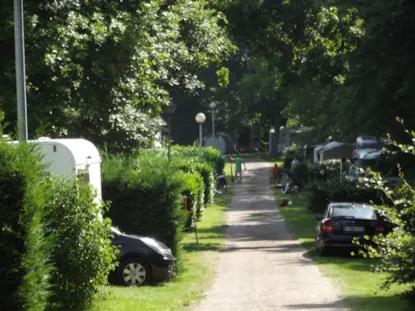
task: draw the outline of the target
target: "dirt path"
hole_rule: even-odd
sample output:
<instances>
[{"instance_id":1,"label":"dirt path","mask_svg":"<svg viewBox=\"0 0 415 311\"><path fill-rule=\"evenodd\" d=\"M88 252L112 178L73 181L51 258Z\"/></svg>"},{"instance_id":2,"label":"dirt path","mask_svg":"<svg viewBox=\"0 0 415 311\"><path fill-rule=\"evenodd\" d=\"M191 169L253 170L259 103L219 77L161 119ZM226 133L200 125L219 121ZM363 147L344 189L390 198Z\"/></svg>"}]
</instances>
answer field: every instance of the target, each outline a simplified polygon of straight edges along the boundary
<instances>
[{"instance_id":1,"label":"dirt path","mask_svg":"<svg viewBox=\"0 0 415 311\"><path fill-rule=\"evenodd\" d=\"M269 163L252 162L247 165L249 170L242 184L236 184L235 194L231 207L227 213L228 230L226 244L220 255L220 259L217 276L213 286L206 294L206 297L195 310L198 311L271 311L282 310L347 311L342 305L334 287L327 279L323 277L315 264L309 259L303 256L305 252L300 243L288 234L285 224L277 208L276 201L268 183Z\"/></svg>"}]
</instances>

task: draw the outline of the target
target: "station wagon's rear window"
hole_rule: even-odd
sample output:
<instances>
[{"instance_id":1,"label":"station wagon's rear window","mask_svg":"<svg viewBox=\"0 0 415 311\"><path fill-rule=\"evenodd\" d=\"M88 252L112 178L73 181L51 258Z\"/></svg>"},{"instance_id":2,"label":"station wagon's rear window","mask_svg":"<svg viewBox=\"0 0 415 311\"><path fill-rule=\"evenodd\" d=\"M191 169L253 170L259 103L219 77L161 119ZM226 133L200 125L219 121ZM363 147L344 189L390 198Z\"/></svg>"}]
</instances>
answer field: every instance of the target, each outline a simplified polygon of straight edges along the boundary
<instances>
[{"instance_id":1,"label":"station wagon's rear window","mask_svg":"<svg viewBox=\"0 0 415 311\"><path fill-rule=\"evenodd\" d=\"M361 205L338 205L340 206L336 206L332 207L331 214L330 216L333 218L338 217L352 217L355 219L362 219L373 220L377 219L375 211L368 207L369 206Z\"/></svg>"}]
</instances>

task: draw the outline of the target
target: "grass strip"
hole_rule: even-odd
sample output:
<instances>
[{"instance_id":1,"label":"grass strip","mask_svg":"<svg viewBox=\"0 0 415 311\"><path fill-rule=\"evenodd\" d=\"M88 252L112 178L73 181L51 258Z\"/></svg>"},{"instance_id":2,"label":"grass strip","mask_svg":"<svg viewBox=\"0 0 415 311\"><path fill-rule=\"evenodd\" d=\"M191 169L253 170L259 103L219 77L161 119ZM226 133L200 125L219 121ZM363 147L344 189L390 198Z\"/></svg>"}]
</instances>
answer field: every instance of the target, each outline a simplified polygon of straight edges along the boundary
<instances>
[{"instance_id":1,"label":"grass strip","mask_svg":"<svg viewBox=\"0 0 415 311\"><path fill-rule=\"evenodd\" d=\"M356 311L401 311L409 309L407 303L399 298L399 294L403 292L404 286L393 286L390 290L386 291L379 288L387 275L386 273L375 273L371 271L371 265L375 263L375 260L355 257L344 255L336 254L326 257L318 256L314 248L315 238L315 227L316 223L312 218L312 214L306 207L305 193L300 193L298 199L294 201L293 205L282 208L280 210L290 232L299 239L306 250L306 255L315 261L324 275L330 278L333 284L339 289L345 303ZM279 202L285 199L290 200L292 195L283 195L279 189L275 189L275 193Z\"/></svg>"}]
</instances>

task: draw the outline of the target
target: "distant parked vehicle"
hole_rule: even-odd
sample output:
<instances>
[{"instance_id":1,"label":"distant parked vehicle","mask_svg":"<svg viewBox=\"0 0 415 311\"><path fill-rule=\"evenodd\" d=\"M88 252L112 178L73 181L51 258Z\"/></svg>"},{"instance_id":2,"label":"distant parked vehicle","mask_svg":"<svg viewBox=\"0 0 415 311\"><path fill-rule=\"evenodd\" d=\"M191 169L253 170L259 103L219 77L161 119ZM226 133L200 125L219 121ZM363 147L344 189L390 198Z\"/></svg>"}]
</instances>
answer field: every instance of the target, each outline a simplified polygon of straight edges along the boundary
<instances>
[{"instance_id":1,"label":"distant parked vehicle","mask_svg":"<svg viewBox=\"0 0 415 311\"><path fill-rule=\"evenodd\" d=\"M164 244L152 238L126 234L112 227L112 234L113 236L112 243L120 249L119 260L120 263L113 274L110 279L121 285L130 286L138 286L151 283L152 282L163 281L168 279L175 275L174 269L175 259L170 249Z\"/></svg>"},{"instance_id":2,"label":"distant parked vehicle","mask_svg":"<svg viewBox=\"0 0 415 311\"><path fill-rule=\"evenodd\" d=\"M357 237L362 245L367 245L373 242L364 238L365 235L370 236L386 233L385 230L390 227L378 215L371 205L367 204L347 202L341 203L330 203L322 216L313 216L313 219L318 221L315 230L315 246L318 253L322 255L326 255L333 249L357 249L363 247L353 243L353 239Z\"/></svg>"}]
</instances>

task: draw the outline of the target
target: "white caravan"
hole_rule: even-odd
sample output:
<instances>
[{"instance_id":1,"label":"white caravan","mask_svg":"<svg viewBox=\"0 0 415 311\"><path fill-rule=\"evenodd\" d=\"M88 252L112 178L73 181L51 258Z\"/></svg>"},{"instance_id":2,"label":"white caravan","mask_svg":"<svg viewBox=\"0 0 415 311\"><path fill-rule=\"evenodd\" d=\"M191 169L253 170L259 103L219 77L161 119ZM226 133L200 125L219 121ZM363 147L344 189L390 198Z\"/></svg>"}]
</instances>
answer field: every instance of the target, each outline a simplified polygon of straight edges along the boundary
<instances>
[{"instance_id":1,"label":"white caravan","mask_svg":"<svg viewBox=\"0 0 415 311\"><path fill-rule=\"evenodd\" d=\"M86 183L91 185L97 191L97 203L101 201L102 196L101 187L101 158L97 149L90 141L83 139L51 139L46 137L35 140L28 141L28 143L36 144L40 153L44 155L43 162L49 166L45 170L45 171L55 175L73 177L75 174L83 176ZM12 142L17 144L20 142Z\"/></svg>"}]
</instances>

